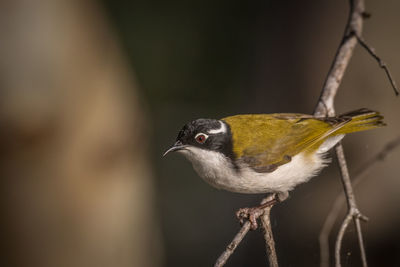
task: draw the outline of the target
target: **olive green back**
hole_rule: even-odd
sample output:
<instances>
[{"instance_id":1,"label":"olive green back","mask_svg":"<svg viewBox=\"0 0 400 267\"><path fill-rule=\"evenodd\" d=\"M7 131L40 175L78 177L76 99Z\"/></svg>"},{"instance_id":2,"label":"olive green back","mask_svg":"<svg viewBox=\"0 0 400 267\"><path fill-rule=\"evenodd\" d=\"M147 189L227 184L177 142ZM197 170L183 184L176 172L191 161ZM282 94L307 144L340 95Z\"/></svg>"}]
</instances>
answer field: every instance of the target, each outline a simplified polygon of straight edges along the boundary
<instances>
[{"instance_id":1,"label":"olive green back","mask_svg":"<svg viewBox=\"0 0 400 267\"><path fill-rule=\"evenodd\" d=\"M305 152L309 154L317 150L320 145L328 138L335 135L365 130L378 127L383 125L381 116L376 112L363 109L337 117L327 118L315 118L310 115L285 113L281 114L238 115L224 118L222 120L229 124L233 138L233 149L236 157L243 160L251 166L251 167L266 171L272 171L280 165L284 164L290 161L292 157L301 152Z\"/></svg>"}]
</instances>

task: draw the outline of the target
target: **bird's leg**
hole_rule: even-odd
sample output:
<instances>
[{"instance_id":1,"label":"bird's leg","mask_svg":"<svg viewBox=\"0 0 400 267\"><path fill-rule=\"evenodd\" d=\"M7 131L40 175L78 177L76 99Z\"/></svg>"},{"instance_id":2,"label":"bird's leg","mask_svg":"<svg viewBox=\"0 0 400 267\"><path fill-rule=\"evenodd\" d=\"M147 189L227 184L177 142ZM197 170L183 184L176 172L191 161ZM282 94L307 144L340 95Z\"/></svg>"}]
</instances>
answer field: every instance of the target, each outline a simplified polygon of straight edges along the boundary
<instances>
[{"instance_id":1,"label":"bird's leg","mask_svg":"<svg viewBox=\"0 0 400 267\"><path fill-rule=\"evenodd\" d=\"M239 209L236 213L236 215L239 220L241 224L244 224L245 220L249 220L251 224L251 228L252 230L256 230L258 226L257 221L258 218L263 214L265 210L264 209L268 207L270 207L276 204L276 203L284 201L288 196L288 192L275 193L273 199L270 200L265 202L258 206L249 208L243 208Z\"/></svg>"}]
</instances>

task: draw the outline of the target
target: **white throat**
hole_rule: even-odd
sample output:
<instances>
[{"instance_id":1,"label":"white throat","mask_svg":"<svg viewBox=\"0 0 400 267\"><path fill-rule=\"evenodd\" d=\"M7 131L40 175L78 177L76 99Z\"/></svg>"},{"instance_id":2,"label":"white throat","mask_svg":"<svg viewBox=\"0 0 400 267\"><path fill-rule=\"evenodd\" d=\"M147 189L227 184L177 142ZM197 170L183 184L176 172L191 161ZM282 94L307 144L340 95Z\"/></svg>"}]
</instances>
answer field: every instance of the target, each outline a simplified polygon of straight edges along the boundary
<instances>
[{"instance_id":1,"label":"white throat","mask_svg":"<svg viewBox=\"0 0 400 267\"><path fill-rule=\"evenodd\" d=\"M190 146L183 150L177 151L184 155L192 164L195 170L204 180L210 184L215 187L232 191L224 185L231 183L229 182L235 175L236 177L233 167L231 163L227 157L221 153L209 150L202 149L195 147Z\"/></svg>"}]
</instances>

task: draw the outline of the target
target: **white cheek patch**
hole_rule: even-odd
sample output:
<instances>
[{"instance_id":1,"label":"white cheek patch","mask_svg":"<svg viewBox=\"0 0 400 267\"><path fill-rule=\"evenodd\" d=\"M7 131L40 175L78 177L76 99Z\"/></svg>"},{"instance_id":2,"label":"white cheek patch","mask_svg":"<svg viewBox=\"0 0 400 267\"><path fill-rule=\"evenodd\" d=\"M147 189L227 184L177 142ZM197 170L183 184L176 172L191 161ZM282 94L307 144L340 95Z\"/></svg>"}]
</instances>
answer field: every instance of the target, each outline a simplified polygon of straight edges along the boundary
<instances>
[{"instance_id":1,"label":"white cheek patch","mask_svg":"<svg viewBox=\"0 0 400 267\"><path fill-rule=\"evenodd\" d=\"M225 133L227 132L227 128L225 124L226 123L224 123L221 121L219 121L220 125L220 128L216 129L209 130L208 133L211 134Z\"/></svg>"}]
</instances>

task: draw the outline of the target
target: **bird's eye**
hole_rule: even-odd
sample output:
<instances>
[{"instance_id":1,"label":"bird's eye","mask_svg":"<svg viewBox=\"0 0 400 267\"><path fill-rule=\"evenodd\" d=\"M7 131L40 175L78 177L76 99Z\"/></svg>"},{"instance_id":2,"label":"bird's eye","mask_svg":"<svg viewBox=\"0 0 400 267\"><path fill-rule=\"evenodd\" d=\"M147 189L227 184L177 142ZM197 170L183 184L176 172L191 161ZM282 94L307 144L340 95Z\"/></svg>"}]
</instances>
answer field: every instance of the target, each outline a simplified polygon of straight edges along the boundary
<instances>
[{"instance_id":1,"label":"bird's eye","mask_svg":"<svg viewBox=\"0 0 400 267\"><path fill-rule=\"evenodd\" d=\"M202 133L200 133L195 136L195 140L200 144L204 144L208 137L208 136Z\"/></svg>"}]
</instances>

